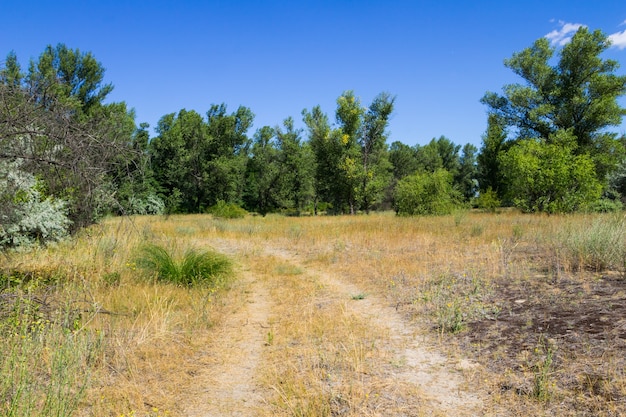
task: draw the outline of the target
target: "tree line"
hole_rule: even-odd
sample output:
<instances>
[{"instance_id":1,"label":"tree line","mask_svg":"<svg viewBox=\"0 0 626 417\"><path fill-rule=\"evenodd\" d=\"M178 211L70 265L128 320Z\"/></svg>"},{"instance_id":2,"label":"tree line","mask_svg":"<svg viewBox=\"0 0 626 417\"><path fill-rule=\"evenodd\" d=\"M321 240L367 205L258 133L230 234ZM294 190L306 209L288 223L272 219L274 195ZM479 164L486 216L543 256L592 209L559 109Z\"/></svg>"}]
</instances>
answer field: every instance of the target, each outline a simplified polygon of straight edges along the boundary
<instances>
[{"instance_id":1,"label":"tree line","mask_svg":"<svg viewBox=\"0 0 626 417\"><path fill-rule=\"evenodd\" d=\"M291 116L275 126L263 126L248 136L254 120L253 110L242 106L230 112L225 104L211 105L205 114L185 109L160 117L152 138L147 123L136 125L134 113L124 102L106 103L113 84L104 83L104 67L91 55L61 44L49 47L23 71L14 52L9 53L0 71L0 246L19 246L28 242L50 240L84 226L107 214L200 213L220 204L232 204L263 215L272 212L341 214L393 209L399 214L442 214L471 205L486 209L512 205L528 212L561 212L620 209L626 192L626 138L609 129L619 125L626 111L617 100L626 93L626 76L615 75L619 63L600 56L611 44L604 33L581 28L565 46L556 50L544 37L504 62L524 82L504 86L502 93L487 92L480 101L488 108L488 126L479 149L471 144L457 145L442 135L425 145L409 146L396 140L389 145L388 126L395 104L395 96L382 92L365 106L352 90L343 92L337 99L333 119L318 106L302 111L303 129L298 129Z\"/></svg>"}]
</instances>

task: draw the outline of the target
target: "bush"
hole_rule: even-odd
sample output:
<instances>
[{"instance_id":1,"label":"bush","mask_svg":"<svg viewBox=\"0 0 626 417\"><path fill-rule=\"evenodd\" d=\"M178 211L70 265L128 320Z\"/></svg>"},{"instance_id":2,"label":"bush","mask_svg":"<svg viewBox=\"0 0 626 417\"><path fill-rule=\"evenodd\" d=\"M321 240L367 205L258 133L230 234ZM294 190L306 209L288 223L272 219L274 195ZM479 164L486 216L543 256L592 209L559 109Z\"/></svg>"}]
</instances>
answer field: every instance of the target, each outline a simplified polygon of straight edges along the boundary
<instances>
[{"instance_id":1,"label":"bush","mask_svg":"<svg viewBox=\"0 0 626 417\"><path fill-rule=\"evenodd\" d=\"M417 173L406 177L399 181L396 187L395 194L395 209L398 214L403 215L443 215L450 214L456 209L460 207L461 194L453 188L452 183L453 177L447 170L440 169L432 173Z\"/></svg>"},{"instance_id":2,"label":"bush","mask_svg":"<svg viewBox=\"0 0 626 417\"><path fill-rule=\"evenodd\" d=\"M486 212L495 213L497 209L501 206L501 202L498 198L497 193L490 187L485 191L480 193L479 196L475 198L474 202L477 208L481 210Z\"/></svg>"},{"instance_id":3,"label":"bush","mask_svg":"<svg viewBox=\"0 0 626 417\"><path fill-rule=\"evenodd\" d=\"M142 269L149 275L158 280L185 286L206 285L217 285L220 279L231 273L231 263L228 258L218 253L210 251L199 252L192 249L186 251L181 260L175 260L166 249L156 245L149 244L141 247L135 262L138 267Z\"/></svg>"},{"instance_id":4,"label":"bush","mask_svg":"<svg viewBox=\"0 0 626 417\"><path fill-rule=\"evenodd\" d=\"M0 248L16 247L29 247L36 243L44 243L58 241L67 235L71 224L67 214L67 202L49 197L44 198L40 189L41 185L32 174L21 171L19 162L9 163L0 163Z\"/></svg>"},{"instance_id":5,"label":"bush","mask_svg":"<svg viewBox=\"0 0 626 417\"><path fill-rule=\"evenodd\" d=\"M586 210L601 198L602 187L596 176L594 162L588 154L576 154L576 140L569 131L562 130L551 136L550 141L541 141L537 139L527 139L518 142L499 158L508 187L509 197L518 208L525 212L565 213Z\"/></svg>"},{"instance_id":6,"label":"bush","mask_svg":"<svg viewBox=\"0 0 626 417\"><path fill-rule=\"evenodd\" d=\"M211 214L217 218L229 218L227 219L241 218L246 217L247 211L239 206L233 203L227 203L220 200L218 203L208 209L207 212Z\"/></svg>"}]
</instances>

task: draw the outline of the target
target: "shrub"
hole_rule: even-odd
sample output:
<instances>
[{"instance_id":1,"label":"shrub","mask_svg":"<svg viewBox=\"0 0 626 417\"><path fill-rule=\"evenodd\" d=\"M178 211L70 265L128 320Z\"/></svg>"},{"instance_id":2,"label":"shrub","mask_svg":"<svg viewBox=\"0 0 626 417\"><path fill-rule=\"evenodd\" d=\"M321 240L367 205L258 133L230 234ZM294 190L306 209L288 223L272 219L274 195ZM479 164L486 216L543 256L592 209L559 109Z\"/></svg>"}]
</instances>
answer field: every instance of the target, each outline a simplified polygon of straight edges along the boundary
<instances>
[{"instance_id":1,"label":"shrub","mask_svg":"<svg viewBox=\"0 0 626 417\"><path fill-rule=\"evenodd\" d=\"M68 234L71 223L67 215L67 203L63 200L48 197L44 198L40 190L41 185L33 175L20 170L20 162L13 163L0 163L0 247L27 247L37 243L46 243L60 240Z\"/></svg>"},{"instance_id":2,"label":"shrub","mask_svg":"<svg viewBox=\"0 0 626 417\"><path fill-rule=\"evenodd\" d=\"M227 203L221 200L218 203L208 209L207 212L211 214L217 218L226 218L230 219L237 218L244 218L248 211L233 203Z\"/></svg>"},{"instance_id":3,"label":"shrub","mask_svg":"<svg viewBox=\"0 0 626 417\"><path fill-rule=\"evenodd\" d=\"M220 279L231 273L231 263L224 255L211 251L199 252L193 249L187 250L181 260L174 259L166 249L156 245L150 244L141 247L135 263L148 274L158 280L186 286L203 285L217 285Z\"/></svg>"},{"instance_id":4,"label":"shrub","mask_svg":"<svg viewBox=\"0 0 626 417\"><path fill-rule=\"evenodd\" d=\"M477 208L481 210L486 212L495 213L497 209L501 206L501 202L498 198L497 193L489 186L486 191L480 193L478 197L474 201Z\"/></svg>"},{"instance_id":5,"label":"shrub","mask_svg":"<svg viewBox=\"0 0 626 417\"><path fill-rule=\"evenodd\" d=\"M561 130L550 137L550 141L541 141L537 139L527 139L518 142L499 158L508 187L509 197L518 208L525 212L565 213L586 210L601 197L602 187L596 176L594 163L589 155L575 153L576 140L569 131Z\"/></svg>"},{"instance_id":6,"label":"shrub","mask_svg":"<svg viewBox=\"0 0 626 417\"><path fill-rule=\"evenodd\" d=\"M417 173L406 177L398 182L395 192L395 208L397 213L401 215L443 215L451 213L460 206L461 194L453 188L452 183L453 177L447 170L440 169L432 173Z\"/></svg>"}]
</instances>

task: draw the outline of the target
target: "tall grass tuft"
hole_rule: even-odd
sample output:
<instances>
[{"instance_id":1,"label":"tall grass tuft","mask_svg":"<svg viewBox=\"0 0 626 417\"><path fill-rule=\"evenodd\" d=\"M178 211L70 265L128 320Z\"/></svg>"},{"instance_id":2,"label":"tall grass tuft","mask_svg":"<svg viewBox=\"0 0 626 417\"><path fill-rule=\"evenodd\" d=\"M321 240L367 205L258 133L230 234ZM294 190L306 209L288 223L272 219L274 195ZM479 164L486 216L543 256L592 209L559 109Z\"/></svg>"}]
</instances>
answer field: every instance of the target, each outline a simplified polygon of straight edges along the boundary
<instances>
[{"instance_id":1,"label":"tall grass tuft","mask_svg":"<svg viewBox=\"0 0 626 417\"><path fill-rule=\"evenodd\" d=\"M569 266L575 269L582 269L589 268L597 271L608 270L620 270L625 273L626 259L626 223L623 216L607 215L595 217L590 223L573 224L557 233L555 247L561 252Z\"/></svg>"},{"instance_id":2,"label":"tall grass tuft","mask_svg":"<svg viewBox=\"0 0 626 417\"><path fill-rule=\"evenodd\" d=\"M214 286L219 285L221 279L226 278L232 271L232 265L228 258L218 253L211 251L197 251L193 249L187 250L181 260L175 259L165 248L152 244L148 244L141 247L135 263L148 274L158 280L185 286L205 285Z\"/></svg>"}]
</instances>

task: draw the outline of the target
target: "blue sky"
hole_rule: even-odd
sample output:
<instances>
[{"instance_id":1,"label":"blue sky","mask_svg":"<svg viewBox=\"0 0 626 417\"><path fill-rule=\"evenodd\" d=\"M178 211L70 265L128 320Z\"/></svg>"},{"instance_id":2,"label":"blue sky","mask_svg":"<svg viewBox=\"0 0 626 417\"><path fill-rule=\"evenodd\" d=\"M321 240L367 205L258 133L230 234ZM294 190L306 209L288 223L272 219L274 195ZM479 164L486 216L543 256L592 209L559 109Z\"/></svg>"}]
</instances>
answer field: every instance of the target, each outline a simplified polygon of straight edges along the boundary
<instances>
[{"instance_id":1,"label":"blue sky","mask_svg":"<svg viewBox=\"0 0 626 417\"><path fill-rule=\"evenodd\" d=\"M116 86L109 101L124 101L137 112L136 122L148 122L153 128L161 116L184 108L204 114L212 104L226 103L232 112L241 104L255 112L255 124L249 135L263 125L277 126L290 115L301 128L301 111L319 104L334 122L335 101L344 90L353 90L365 106L382 90L396 96L396 107L389 126L389 143L397 140L410 145L427 143L434 137L445 136L457 144L472 143L479 147L486 127L486 109L479 101L486 91L500 92L504 84L520 81L502 61L548 34L556 45L567 40L567 34L582 24L613 36L614 46L604 56L620 62L619 74L626 74L626 1L604 1L416 1L144 1L16 1L0 0L0 61L13 49L24 67L48 45L64 43L69 47L92 52L106 69L105 80ZM624 122L616 131L626 133ZM619 102L626 108L626 99Z\"/></svg>"}]
</instances>

